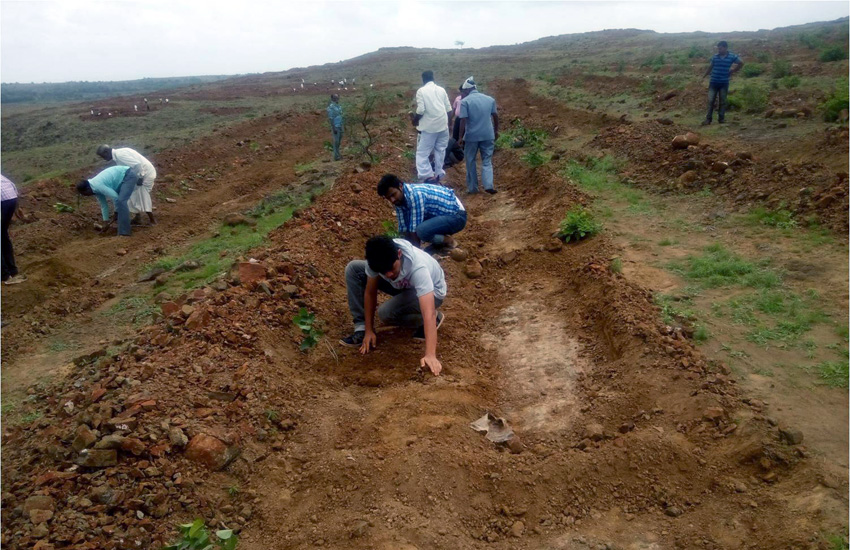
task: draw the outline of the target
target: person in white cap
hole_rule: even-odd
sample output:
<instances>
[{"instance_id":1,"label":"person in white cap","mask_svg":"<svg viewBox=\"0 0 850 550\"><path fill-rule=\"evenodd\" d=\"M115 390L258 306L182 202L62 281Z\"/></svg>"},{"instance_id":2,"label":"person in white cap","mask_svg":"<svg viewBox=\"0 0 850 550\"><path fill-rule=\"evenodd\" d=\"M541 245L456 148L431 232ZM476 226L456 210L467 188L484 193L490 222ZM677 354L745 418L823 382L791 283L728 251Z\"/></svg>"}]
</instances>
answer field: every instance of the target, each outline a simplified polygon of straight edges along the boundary
<instances>
[{"instance_id":1,"label":"person in white cap","mask_svg":"<svg viewBox=\"0 0 850 550\"><path fill-rule=\"evenodd\" d=\"M470 194L478 193L478 182L476 162L477 153L480 152L482 161L482 184L486 193L495 194L492 160L495 140L499 137L499 123L495 99L478 91L473 77L469 77L461 86L462 100L459 114L460 120L459 142L464 148L464 155L466 163L466 177L467 189Z\"/></svg>"},{"instance_id":2,"label":"person in white cap","mask_svg":"<svg viewBox=\"0 0 850 550\"><path fill-rule=\"evenodd\" d=\"M435 84L433 71L427 70L422 73L423 86L416 91L416 113L411 120L420 132L416 155L416 166L419 179L427 183L438 183L445 174L443 167L445 154L449 139L449 120L451 116L452 107L445 89ZM432 168L429 158L433 152L434 158L434 168Z\"/></svg>"},{"instance_id":3,"label":"person in white cap","mask_svg":"<svg viewBox=\"0 0 850 550\"><path fill-rule=\"evenodd\" d=\"M130 148L120 148L114 149L107 145L102 145L97 148L96 154L107 161L114 161L116 165L121 166L137 167L137 172L142 181L136 187L127 203L130 213L134 214L133 223L139 223L142 211L146 213L152 226L156 224L152 209L152 202L151 193L156 176L156 170L150 161L136 151Z\"/></svg>"}]
</instances>

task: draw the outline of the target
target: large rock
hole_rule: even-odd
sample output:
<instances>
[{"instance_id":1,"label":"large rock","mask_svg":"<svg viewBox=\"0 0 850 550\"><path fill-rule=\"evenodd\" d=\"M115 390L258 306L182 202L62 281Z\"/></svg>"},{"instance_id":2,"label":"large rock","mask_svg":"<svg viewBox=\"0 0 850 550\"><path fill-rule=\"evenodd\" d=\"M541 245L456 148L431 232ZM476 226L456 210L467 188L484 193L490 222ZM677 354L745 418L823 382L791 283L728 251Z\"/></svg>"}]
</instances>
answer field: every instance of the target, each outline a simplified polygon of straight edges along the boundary
<instances>
[{"instance_id":1,"label":"large rock","mask_svg":"<svg viewBox=\"0 0 850 550\"><path fill-rule=\"evenodd\" d=\"M210 322L211 316L209 312L206 308L198 308L191 313L187 319L185 325L188 329L193 330L204 327Z\"/></svg>"},{"instance_id":2,"label":"large rock","mask_svg":"<svg viewBox=\"0 0 850 550\"><path fill-rule=\"evenodd\" d=\"M785 442L790 445L800 445L803 441L803 435L801 431L796 429L790 428L780 428L779 433L781 440Z\"/></svg>"},{"instance_id":3,"label":"large rock","mask_svg":"<svg viewBox=\"0 0 850 550\"><path fill-rule=\"evenodd\" d=\"M93 432L84 424L81 424L76 431L75 438L72 443L72 447L74 451L79 452L95 443L97 438Z\"/></svg>"},{"instance_id":4,"label":"large rock","mask_svg":"<svg viewBox=\"0 0 850 550\"><path fill-rule=\"evenodd\" d=\"M685 137L686 141L687 139L688 145L692 145L694 146L699 144L700 142L700 136L697 134L693 132L686 132Z\"/></svg>"},{"instance_id":5,"label":"large rock","mask_svg":"<svg viewBox=\"0 0 850 550\"><path fill-rule=\"evenodd\" d=\"M475 259L470 259L465 265L464 271L467 277L472 279L481 277L483 272L483 268L480 262Z\"/></svg>"},{"instance_id":6,"label":"large rock","mask_svg":"<svg viewBox=\"0 0 850 550\"><path fill-rule=\"evenodd\" d=\"M33 510L44 510L55 511L55 502L53 498L47 495L34 495L27 498L23 505L23 512L28 515Z\"/></svg>"},{"instance_id":7,"label":"large rock","mask_svg":"<svg viewBox=\"0 0 850 550\"><path fill-rule=\"evenodd\" d=\"M229 447L222 441L212 436L201 433L192 438L186 449L186 457L190 460L204 465L212 470L220 470L227 466L239 453L238 447Z\"/></svg>"},{"instance_id":8,"label":"large rock","mask_svg":"<svg viewBox=\"0 0 850 550\"><path fill-rule=\"evenodd\" d=\"M459 262L465 262L468 258L468 252L461 248L455 248L451 250L449 254L452 260Z\"/></svg>"},{"instance_id":9,"label":"large rock","mask_svg":"<svg viewBox=\"0 0 850 550\"><path fill-rule=\"evenodd\" d=\"M602 425L597 423L589 423L585 428L585 432L584 437L593 441L599 441L604 439L604 430Z\"/></svg>"},{"instance_id":10,"label":"large rock","mask_svg":"<svg viewBox=\"0 0 850 550\"><path fill-rule=\"evenodd\" d=\"M86 449L81 452L76 461L78 465L91 468L101 468L113 466L117 465L117 451L113 449Z\"/></svg>"},{"instance_id":11,"label":"large rock","mask_svg":"<svg viewBox=\"0 0 850 550\"><path fill-rule=\"evenodd\" d=\"M686 149L690 144L687 139L684 135L676 135L672 141L672 145L673 149Z\"/></svg>"},{"instance_id":12,"label":"large rock","mask_svg":"<svg viewBox=\"0 0 850 550\"><path fill-rule=\"evenodd\" d=\"M679 177L679 182L683 184L689 184L694 183L698 178L698 173L694 170L688 170Z\"/></svg>"},{"instance_id":13,"label":"large rock","mask_svg":"<svg viewBox=\"0 0 850 550\"><path fill-rule=\"evenodd\" d=\"M263 264L247 262L240 262L238 265L238 276L242 285L249 285L266 279L266 269Z\"/></svg>"}]
</instances>

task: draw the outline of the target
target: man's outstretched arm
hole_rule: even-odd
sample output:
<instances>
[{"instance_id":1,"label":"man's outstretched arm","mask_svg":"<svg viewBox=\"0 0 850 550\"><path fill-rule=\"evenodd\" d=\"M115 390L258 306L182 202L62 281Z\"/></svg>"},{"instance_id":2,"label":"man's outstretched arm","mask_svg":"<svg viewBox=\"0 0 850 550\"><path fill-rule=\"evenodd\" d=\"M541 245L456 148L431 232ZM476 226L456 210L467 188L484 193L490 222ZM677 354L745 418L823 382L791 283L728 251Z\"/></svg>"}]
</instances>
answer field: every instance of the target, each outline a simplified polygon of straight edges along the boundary
<instances>
[{"instance_id":1,"label":"man's outstretched arm","mask_svg":"<svg viewBox=\"0 0 850 550\"><path fill-rule=\"evenodd\" d=\"M442 365L436 356L437 342L437 320L434 291L419 297L420 310L422 314L425 337L425 355L421 360L420 367L428 367L435 376L439 375L442 369Z\"/></svg>"},{"instance_id":2,"label":"man's outstretched arm","mask_svg":"<svg viewBox=\"0 0 850 550\"><path fill-rule=\"evenodd\" d=\"M376 309L378 284L378 277L369 277L367 280L364 297L365 329L364 339L360 349L361 354L366 354L372 349L376 347L377 341L376 335L374 331L374 317Z\"/></svg>"}]
</instances>

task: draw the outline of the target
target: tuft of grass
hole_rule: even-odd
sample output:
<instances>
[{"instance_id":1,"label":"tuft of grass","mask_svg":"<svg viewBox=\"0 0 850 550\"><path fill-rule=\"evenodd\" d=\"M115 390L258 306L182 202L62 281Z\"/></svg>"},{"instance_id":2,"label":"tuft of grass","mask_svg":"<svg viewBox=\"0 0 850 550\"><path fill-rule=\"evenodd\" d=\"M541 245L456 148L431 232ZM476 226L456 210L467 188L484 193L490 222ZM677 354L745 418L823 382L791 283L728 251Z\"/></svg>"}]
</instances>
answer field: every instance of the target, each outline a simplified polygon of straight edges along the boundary
<instances>
[{"instance_id":1,"label":"tuft of grass","mask_svg":"<svg viewBox=\"0 0 850 550\"><path fill-rule=\"evenodd\" d=\"M746 215L745 220L750 223L785 229L793 228L797 226L797 222L793 218L793 214L782 206L777 210L769 210L763 207L758 207L754 209Z\"/></svg>"},{"instance_id":2,"label":"tuft of grass","mask_svg":"<svg viewBox=\"0 0 850 550\"><path fill-rule=\"evenodd\" d=\"M743 76L747 78L751 78L756 77L762 75L765 71L765 67L757 63L750 63L745 65L742 71Z\"/></svg>"},{"instance_id":3,"label":"tuft of grass","mask_svg":"<svg viewBox=\"0 0 850 550\"><path fill-rule=\"evenodd\" d=\"M844 360L834 361L824 361L816 365L814 369L825 385L836 388L848 388L848 380L850 377L850 370L847 368L850 363L846 358Z\"/></svg>"},{"instance_id":4,"label":"tuft of grass","mask_svg":"<svg viewBox=\"0 0 850 550\"><path fill-rule=\"evenodd\" d=\"M137 326L142 325L150 321L152 317L160 312L159 306L150 302L146 298L139 296L132 296L123 298L108 310L104 315L111 316L131 322Z\"/></svg>"},{"instance_id":5,"label":"tuft of grass","mask_svg":"<svg viewBox=\"0 0 850 550\"><path fill-rule=\"evenodd\" d=\"M711 336L708 330L705 326L700 324L696 326L693 337L696 342L702 343L708 340Z\"/></svg>"},{"instance_id":6,"label":"tuft of grass","mask_svg":"<svg viewBox=\"0 0 850 550\"><path fill-rule=\"evenodd\" d=\"M611 260L610 267L611 272L617 274L621 274L623 269L622 262L621 258L618 257Z\"/></svg>"},{"instance_id":7,"label":"tuft of grass","mask_svg":"<svg viewBox=\"0 0 850 550\"><path fill-rule=\"evenodd\" d=\"M581 205L577 205L570 209L566 214L559 227L558 236L566 242L573 240L577 241L594 235L600 232L602 228L602 224L596 220L590 212Z\"/></svg>"},{"instance_id":8,"label":"tuft of grass","mask_svg":"<svg viewBox=\"0 0 850 550\"><path fill-rule=\"evenodd\" d=\"M784 88L790 89L798 87L801 83L801 78L796 75L790 75L780 78L779 82Z\"/></svg>"},{"instance_id":9,"label":"tuft of grass","mask_svg":"<svg viewBox=\"0 0 850 550\"><path fill-rule=\"evenodd\" d=\"M775 60L772 65L771 76L775 79L780 79L791 75L791 63L786 60Z\"/></svg>"},{"instance_id":10,"label":"tuft of grass","mask_svg":"<svg viewBox=\"0 0 850 550\"><path fill-rule=\"evenodd\" d=\"M678 296L656 293L654 297L654 301L661 311L662 321L667 325L689 325L694 323L697 318L693 308L693 302L690 296Z\"/></svg>"},{"instance_id":11,"label":"tuft of grass","mask_svg":"<svg viewBox=\"0 0 850 550\"><path fill-rule=\"evenodd\" d=\"M764 87L754 84L747 84L735 91L735 94L730 93L727 99L727 105L732 110L738 109L746 113L759 113L764 111L768 105L769 93Z\"/></svg>"},{"instance_id":12,"label":"tuft of grass","mask_svg":"<svg viewBox=\"0 0 850 550\"><path fill-rule=\"evenodd\" d=\"M659 247L660 246L664 246L664 247L673 245L678 244L678 240L667 238L665 238L658 242Z\"/></svg>"},{"instance_id":13,"label":"tuft of grass","mask_svg":"<svg viewBox=\"0 0 850 550\"><path fill-rule=\"evenodd\" d=\"M714 244L706 247L702 256L689 256L684 262L676 261L669 264L669 269L687 279L693 281L706 288L710 288L737 285L758 288L772 288L778 286L781 280L778 274L765 266L752 263L729 251L719 244Z\"/></svg>"}]
</instances>

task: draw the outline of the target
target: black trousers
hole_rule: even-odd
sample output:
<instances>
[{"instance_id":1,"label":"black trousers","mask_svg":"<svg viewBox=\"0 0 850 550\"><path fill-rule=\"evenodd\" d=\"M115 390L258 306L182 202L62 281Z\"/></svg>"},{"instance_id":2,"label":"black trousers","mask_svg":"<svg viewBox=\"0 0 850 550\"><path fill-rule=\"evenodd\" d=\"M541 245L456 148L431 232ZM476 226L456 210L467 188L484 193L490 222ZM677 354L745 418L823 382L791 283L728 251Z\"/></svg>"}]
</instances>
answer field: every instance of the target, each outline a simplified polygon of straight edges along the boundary
<instances>
[{"instance_id":1,"label":"black trousers","mask_svg":"<svg viewBox=\"0 0 850 550\"><path fill-rule=\"evenodd\" d=\"M2 225L2 242L0 242L2 250L2 280L5 281L9 278L18 274L18 270L15 263L13 248L9 236L8 231L12 218L17 207L18 200L16 198L7 200L0 201L0 225Z\"/></svg>"}]
</instances>

